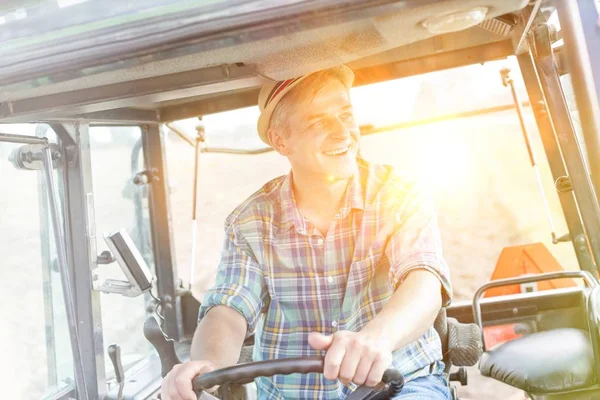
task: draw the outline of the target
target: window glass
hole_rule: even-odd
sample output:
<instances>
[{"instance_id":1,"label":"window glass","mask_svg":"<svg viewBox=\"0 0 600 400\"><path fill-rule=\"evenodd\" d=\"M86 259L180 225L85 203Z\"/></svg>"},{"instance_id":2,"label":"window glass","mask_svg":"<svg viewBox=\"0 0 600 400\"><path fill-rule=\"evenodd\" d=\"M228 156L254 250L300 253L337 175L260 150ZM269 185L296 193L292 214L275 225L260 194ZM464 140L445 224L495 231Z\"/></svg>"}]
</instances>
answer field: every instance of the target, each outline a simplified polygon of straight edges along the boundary
<instances>
[{"instance_id":1,"label":"window glass","mask_svg":"<svg viewBox=\"0 0 600 400\"><path fill-rule=\"evenodd\" d=\"M17 169L9 160L11 154L23 144L0 142L0 185L3 189L0 198L0 252L2 259L0 266L0 312L4 328L0 330L0 351L6 368L2 368L3 398L19 399L42 398L74 386L73 364L56 249L50 213L48 207L45 182L43 171ZM43 136L56 143L56 135L47 125L21 124L0 124L0 132L32 136Z\"/></svg>"},{"instance_id":2,"label":"window glass","mask_svg":"<svg viewBox=\"0 0 600 400\"><path fill-rule=\"evenodd\" d=\"M456 301L470 299L478 286L490 280L501 253L505 247L542 243L565 269L579 268L571 242L552 244L550 227L534 170L531 166L510 89L502 85L500 69L509 67L524 109L525 121L539 168L545 196L548 201L557 236L562 236L568 232L547 160L516 59L512 57L507 60L463 67L355 89L353 95L358 112L381 133L364 137L362 143L362 155L369 161L393 165L399 172L430 186L435 197L445 258L450 267ZM392 113L396 98L400 99L398 105L399 113Z\"/></svg>"},{"instance_id":3,"label":"window glass","mask_svg":"<svg viewBox=\"0 0 600 400\"><path fill-rule=\"evenodd\" d=\"M139 127L90 127L90 136L92 174L94 195L97 248L98 254L108 249L103 236L123 229L129 234L154 274L154 267L148 209L147 187L135 185L132 180L135 174L145 169L141 141L141 131ZM151 298L146 294L133 298L116 294L101 293L102 324L105 350L110 344L118 344L121 348L122 366L127 369L154 351L148 341L144 338L142 330L143 324L148 315L147 306ZM101 282L107 279L127 280L116 261L115 262L107 265L99 265L96 271ZM106 375L109 380L115 375L111 361L105 352L105 361Z\"/></svg>"},{"instance_id":4,"label":"window glass","mask_svg":"<svg viewBox=\"0 0 600 400\"><path fill-rule=\"evenodd\" d=\"M393 165L402 174L431 186L436 201L446 260L450 266L456 301L469 299L479 285L489 281L504 247L542 243L565 269L579 268L571 242L552 244L549 224L535 173L531 166L510 89L502 85L499 69L509 67L524 106L526 124L538 162L544 190L558 237L568 232L516 59L506 60L454 69L351 89L351 95L357 120L363 133L361 154L368 161ZM198 230L194 290L200 296L213 282L222 244L224 219L240 203L269 180L290 170L287 160L275 152L253 155L200 153L199 171ZM170 134L168 156L170 181L174 186L171 193L178 273L186 283L189 279L192 246L191 237L192 193L194 149L176 135ZM256 121L258 113L255 107L203 118L207 149L215 142L248 149L257 142ZM196 119L178 122L188 137L194 137Z\"/></svg>"},{"instance_id":5,"label":"window glass","mask_svg":"<svg viewBox=\"0 0 600 400\"><path fill-rule=\"evenodd\" d=\"M236 154L226 154L208 151L200 154L199 163L197 238L195 251L196 259L194 282L191 289L198 298L214 283L224 237L224 222L229 213L246 198L268 181L289 171L289 162L275 152L248 155ZM167 157L169 180L171 187L171 214L173 227L178 274L186 287L190 281L190 266L192 250L192 201L194 173L194 148L167 129L168 135ZM249 125L251 119L240 123L245 129L241 129L235 134L231 134L227 126L220 128L220 115L213 118L207 116L203 120L207 134L207 145L222 148L252 150L266 146L256 143L256 130ZM191 127L186 131L189 137L194 137L196 120L181 125ZM233 136L222 139L218 137L221 132ZM235 137L243 138L235 145Z\"/></svg>"}]
</instances>

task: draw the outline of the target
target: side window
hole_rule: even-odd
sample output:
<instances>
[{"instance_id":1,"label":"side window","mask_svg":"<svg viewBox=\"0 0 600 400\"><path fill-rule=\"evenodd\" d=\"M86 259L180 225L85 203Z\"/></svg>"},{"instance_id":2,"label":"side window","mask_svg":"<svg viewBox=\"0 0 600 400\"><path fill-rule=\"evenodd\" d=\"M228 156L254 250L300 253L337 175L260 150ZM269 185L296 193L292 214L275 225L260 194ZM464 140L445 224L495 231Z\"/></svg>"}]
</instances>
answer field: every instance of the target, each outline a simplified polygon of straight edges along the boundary
<instances>
[{"instance_id":1,"label":"side window","mask_svg":"<svg viewBox=\"0 0 600 400\"><path fill-rule=\"evenodd\" d=\"M362 154L368 161L392 165L401 173L417 179L430 186L435 197L445 258L449 265L456 300L470 300L478 286L490 280L502 251L506 247L542 243L564 269L578 269L578 264L571 242L553 244L546 209L534 170L531 165L510 90L502 85L499 69L509 67L522 103L528 99L516 59L469 66L381 84L381 92L390 92L389 97L373 95L379 89L374 85L356 88L353 96L367 102L372 111L370 123L380 132L362 139ZM557 236L569 233L531 108L524 103L524 119L538 164L544 195L547 200ZM393 124L386 121L377 113L392 101L394 93L404 93L401 114ZM415 79L420 80L420 87L415 88ZM423 118L428 109L428 118Z\"/></svg>"},{"instance_id":2,"label":"side window","mask_svg":"<svg viewBox=\"0 0 600 400\"><path fill-rule=\"evenodd\" d=\"M258 137L256 130L256 121L258 117L258 107L253 107L204 117L202 121L205 130L206 140L203 146L204 150L199 156L199 165L197 209L197 238L194 249L192 241L192 217L194 166L194 148L173 131L165 127L168 134L167 159L171 194L172 218L177 265L179 277L187 288L189 280L193 279L192 291L199 300L214 282L224 238L224 220L239 204L273 178L288 173L290 166L286 159L273 151L264 151L269 149ZM195 127L201 122L196 119L190 119L171 124L179 133L193 139L197 133ZM193 248L196 256L193 278L190 269ZM238 154L246 151L254 154Z\"/></svg>"},{"instance_id":3,"label":"side window","mask_svg":"<svg viewBox=\"0 0 600 400\"><path fill-rule=\"evenodd\" d=\"M12 152L24 145L0 142L0 185L2 189L0 197L0 253L2 257L0 264L0 314L2 318L2 329L0 335L0 349L5 367L2 371L3 390L2 397L14 399L50 397L74 389L73 364L61 282L58 268L55 241L49 212L43 171L17 169L9 160ZM56 135L47 125L23 124L0 124L0 132L32 136L43 136L56 143Z\"/></svg>"},{"instance_id":4,"label":"side window","mask_svg":"<svg viewBox=\"0 0 600 400\"><path fill-rule=\"evenodd\" d=\"M589 169L589 161L582 129L580 116L576 101L570 73L565 74L560 76L560 78L563 94L566 101L572 123L587 166ZM554 26L554 27L558 33L561 29L557 11L555 10L551 15L548 21L549 24ZM563 38L552 44L554 49L564 46Z\"/></svg>"},{"instance_id":5,"label":"side window","mask_svg":"<svg viewBox=\"0 0 600 400\"><path fill-rule=\"evenodd\" d=\"M148 191L146 185L134 185L133 178L136 173L144 170L144 160L141 141L142 134L140 127L90 127L90 140L95 213L97 253L99 254L108 249L103 236L124 229L129 234L154 274L154 264L148 212ZM153 348L144 337L142 331L143 324L148 314L148 306L151 299L147 293L134 298L125 297L121 295L101 293L101 302L103 341L105 350L110 344L120 344L123 367L127 369L151 353ZM118 264L115 262L107 265L98 265L96 272L100 281L107 279L126 280ZM105 357L106 376L109 382L114 376L114 370L109 357Z\"/></svg>"}]
</instances>

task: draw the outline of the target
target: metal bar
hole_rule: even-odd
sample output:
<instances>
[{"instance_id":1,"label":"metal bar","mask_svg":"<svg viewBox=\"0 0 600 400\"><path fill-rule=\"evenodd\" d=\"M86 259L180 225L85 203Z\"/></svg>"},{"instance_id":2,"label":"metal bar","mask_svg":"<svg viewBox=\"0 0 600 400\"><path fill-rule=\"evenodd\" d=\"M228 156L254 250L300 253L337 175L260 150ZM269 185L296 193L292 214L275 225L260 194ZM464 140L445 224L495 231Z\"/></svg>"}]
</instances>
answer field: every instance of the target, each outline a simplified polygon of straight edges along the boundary
<instances>
[{"instance_id":1,"label":"metal bar","mask_svg":"<svg viewBox=\"0 0 600 400\"><path fill-rule=\"evenodd\" d=\"M593 186L571 119L567 104L563 94L558 70L551 49L547 25L541 25L533 31L532 41L535 52L534 58L538 75L561 151L571 181L579 211L584 225L592 255L597 269L600 264L600 207Z\"/></svg>"},{"instance_id":2,"label":"metal bar","mask_svg":"<svg viewBox=\"0 0 600 400\"><path fill-rule=\"evenodd\" d=\"M94 273L97 257L93 190L91 168L89 128L87 124L72 123L68 124L50 124L60 139L63 150L63 162L60 163L65 190L64 194L67 244L69 265L75 276L75 296L77 307L77 315L80 331L81 348L84 355L85 374L87 383L88 398L103 398L106 393L106 384L101 311L100 306L100 293L93 290L93 282L96 278ZM74 154L73 158L67 160L66 154Z\"/></svg>"},{"instance_id":3,"label":"metal bar","mask_svg":"<svg viewBox=\"0 0 600 400\"><path fill-rule=\"evenodd\" d=\"M521 50L523 49L523 45L526 43L526 39L530 29L536 17L542 2L542 0L537 0L529 16L528 20L520 37L518 43L515 48L515 54L520 54Z\"/></svg>"},{"instance_id":4,"label":"metal bar","mask_svg":"<svg viewBox=\"0 0 600 400\"><path fill-rule=\"evenodd\" d=\"M191 254L190 271L188 288L191 289L195 279L195 275L197 242L197 208L199 176L199 168L200 154L202 150L201 144L202 145L204 138L198 134L196 138L194 164L193 187L192 217L192 245Z\"/></svg>"},{"instance_id":5,"label":"metal bar","mask_svg":"<svg viewBox=\"0 0 600 400\"><path fill-rule=\"evenodd\" d=\"M514 54L511 40L505 40L488 44L439 53L411 59L359 68L354 68L355 76L354 86L360 86L442 70L507 58ZM221 95L214 94L182 104L161 107L159 110L161 122L166 122L207 115L230 110L257 105L260 87L248 87L244 92L232 92Z\"/></svg>"},{"instance_id":6,"label":"metal bar","mask_svg":"<svg viewBox=\"0 0 600 400\"><path fill-rule=\"evenodd\" d=\"M144 156L147 171L151 171L153 179L149 183L149 209L155 265L155 271L157 278L158 294L161 300L162 309L165 322L163 328L168 336L177 341L182 337L181 305L180 300L176 293L177 270L174 258L170 209L170 202L167 170L164 138L158 125L142 126Z\"/></svg>"},{"instance_id":7,"label":"metal bar","mask_svg":"<svg viewBox=\"0 0 600 400\"><path fill-rule=\"evenodd\" d=\"M76 389L74 388L66 388L50 396L44 397L44 400L71 400L76 398Z\"/></svg>"},{"instance_id":8,"label":"metal bar","mask_svg":"<svg viewBox=\"0 0 600 400\"><path fill-rule=\"evenodd\" d=\"M578 0L579 12L584 37L587 47L592 72L595 85L595 89L598 100L600 103L600 51L597 50L600 49L600 2L587 0Z\"/></svg>"},{"instance_id":9,"label":"metal bar","mask_svg":"<svg viewBox=\"0 0 600 400\"><path fill-rule=\"evenodd\" d=\"M168 122L196 117L200 115L208 115L230 110L258 105L258 95L261 87L254 87L246 90L235 93L224 93L220 94L216 93L208 97L190 101L184 104L174 105L167 105L159 109L159 113L161 121Z\"/></svg>"},{"instance_id":10,"label":"metal bar","mask_svg":"<svg viewBox=\"0 0 600 400\"><path fill-rule=\"evenodd\" d=\"M600 145L600 111L598 97L600 93L596 93L596 88L587 49L578 6L576 1L569 1L561 0L555 1L561 26L563 39L565 44L566 58L575 94L575 98L580 117L585 142L587 150L589 166L596 197L600 194ZM600 51L600 49L594 49L593 53ZM588 0L588 4L593 2Z\"/></svg>"},{"instance_id":11,"label":"metal bar","mask_svg":"<svg viewBox=\"0 0 600 400\"><path fill-rule=\"evenodd\" d=\"M445 114L429 118L423 118L395 124L375 127L365 126L361 126L361 134L362 136L402 129L434 123L463 118L481 115L515 109L515 104L508 104L506 105L498 106L450 114ZM529 105L529 103L525 102L525 106Z\"/></svg>"},{"instance_id":12,"label":"metal bar","mask_svg":"<svg viewBox=\"0 0 600 400\"><path fill-rule=\"evenodd\" d=\"M45 331L46 343L47 377L49 386L53 386L58 382L57 371L57 364L55 330L55 324L52 273L52 264L50 248L50 235L48 202L47 187L44 174L41 170L37 172L38 188L38 203L40 227L42 271L44 302ZM35 129L37 137L41 138L45 136L49 126L42 124L37 124Z\"/></svg>"},{"instance_id":13,"label":"metal bar","mask_svg":"<svg viewBox=\"0 0 600 400\"><path fill-rule=\"evenodd\" d=\"M252 155L261 154L273 151L275 150L271 147L267 147L250 150L242 149L227 148L211 147L202 148L201 152L206 153L232 154L248 155Z\"/></svg>"},{"instance_id":14,"label":"metal bar","mask_svg":"<svg viewBox=\"0 0 600 400\"><path fill-rule=\"evenodd\" d=\"M153 262L153 256L149 238L149 231L146 225L138 222L144 221L144 214L143 197L144 187L134 183L132 199L134 206L136 222L137 220L136 228L138 240L137 244L144 258L150 266ZM140 166L139 163L141 157L143 160L143 141L140 129L140 136L136 141L131 151L131 157L130 172L133 181L140 170L145 168L145 165ZM148 293L146 300L149 300L149 295Z\"/></svg>"},{"instance_id":15,"label":"metal bar","mask_svg":"<svg viewBox=\"0 0 600 400\"><path fill-rule=\"evenodd\" d=\"M158 115L156 110L151 110L131 108L116 108L116 109L85 113L79 113L66 111L52 114L47 116L37 115L30 116L23 118L15 118L10 120L16 122L31 122L32 119L42 121L48 123L62 123L60 122L70 123L74 121L85 122L89 122L91 126L110 126L114 125L123 126L138 126L141 124L147 124L158 123Z\"/></svg>"},{"instance_id":16,"label":"metal bar","mask_svg":"<svg viewBox=\"0 0 600 400\"><path fill-rule=\"evenodd\" d=\"M203 95L214 92L236 90L250 86L259 86L263 80L257 74L254 65L219 65L199 69L152 77L88 88L37 96L10 101L0 102L0 120L11 121L20 117L25 117L30 120L34 118L46 120L52 118L53 114L60 116L101 112L107 110L140 106L146 106L153 103Z\"/></svg>"},{"instance_id":17,"label":"metal bar","mask_svg":"<svg viewBox=\"0 0 600 400\"><path fill-rule=\"evenodd\" d=\"M553 221L549 204L548 203L535 155L531 143L530 136L525 123L522 104L518 93L515 87L514 81L510 76L510 69L506 68L501 70L502 79L505 86L509 85L513 99L516 106L517 116L518 114L521 129L528 153L531 165L534 170L538 187L540 191L546 215L551 231L551 239L554 244L558 243L557 241L556 232Z\"/></svg>"},{"instance_id":18,"label":"metal bar","mask_svg":"<svg viewBox=\"0 0 600 400\"><path fill-rule=\"evenodd\" d=\"M84 120L89 122L94 125L100 124L117 125L133 125L158 123L158 116L156 111L152 110L129 108L119 108L117 109L72 115L66 118L57 117L60 119L68 119L69 121L78 120Z\"/></svg>"},{"instance_id":19,"label":"metal bar","mask_svg":"<svg viewBox=\"0 0 600 400\"><path fill-rule=\"evenodd\" d=\"M35 144L48 145L48 138L41 138L22 135L10 134L4 133L0 133L0 142L18 143L25 144Z\"/></svg>"},{"instance_id":20,"label":"metal bar","mask_svg":"<svg viewBox=\"0 0 600 400\"><path fill-rule=\"evenodd\" d=\"M535 118L551 173L555 182L561 177L566 177L567 173L554 130L545 102L536 70L529 52L517 56L521 73L523 77ZM588 247L583 226L572 191L566 192L557 191L557 193L580 268L591 272L595 271L594 263Z\"/></svg>"},{"instance_id":21,"label":"metal bar","mask_svg":"<svg viewBox=\"0 0 600 400\"><path fill-rule=\"evenodd\" d=\"M490 324L495 326L498 322L503 323L508 320L539 314L550 310L554 313L547 313L549 319L558 311L573 310L581 310L584 297L584 288L577 286L573 287L506 295L494 297L488 297L481 299L482 321L484 325ZM462 323L474 323L473 314L472 300L464 300L455 302L447 309L447 317L456 319ZM588 321L582 321L586 326ZM515 315L514 309L518 309Z\"/></svg>"},{"instance_id":22,"label":"metal bar","mask_svg":"<svg viewBox=\"0 0 600 400\"><path fill-rule=\"evenodd\" d=\"M33 120L63 120L70 115L78 115L88 113L95 113L102 116L102 111L127 107L146 106L150 104L162 104L167 101L184 98L197 98L186 103L159 108L160 121L165 122L211 114L233 109L256 105L261 81L253 66L226 65L210 67L163 76L140 79L133 81L22 99L0 103L0 122L29 122ZM355 86L358 86L440 70L505 58L514 53L510 39L489 44L380 65L355 69ZM215 95L219 92L224 95Z\"/></svg>"},{"instance_id":23,"label":"metal bar","mask_svg":"<svg viewBox=\"0 0 600 400\"><path fill-rule=\"evenodd\" d=\"M587 271L561 271L559 272L554 272L538 274L531 276L525 276L495 280L482 285L478 288L473 297L472 306L474 323L480 327L482 334L483 351L486 351L485 340L483 332L482 313L481 314L480 300L483 294L488 290L492 288L503 287L511 285L537 282L557 279L576 278L581 278L587 283L588 287L594 287L598 285L598 282L594 276L594 275Z\"/></svg>"},{"instance_id":24,"label":"metal bar","mask_svg":"<svg viewBox=\"0 0 600 400\"><path fill-rule=\"evenodd\" d=\"M171 123L166 123L165 125L173 132L183 140L191 146L195 148L197 146L192 139L191 139L184 133L178 128Z\"/></svg>"},{"instance_id":25,"label":"metal bar","mask_svg":"<svg viewBox=\"0 0 600 400\"><path fill-rule=\"evenodd\" d=\"M90 398L87 388L86 378L84 374L84 366L80 344L79 330L78 326L73 293L74 287L72 283L71 275L67 265L66 245L63 228L60 219L60 213L58 201L58 191L54 180L52 156L50 148L47 147L43 149L44 154L43 161L51 213L53 224L54 237L57 248L58 261L62 285L62 289L67 317L72 352L74 364L75 379L77 387L78 398L86 400Z\"/></svg>"}]
</instances>

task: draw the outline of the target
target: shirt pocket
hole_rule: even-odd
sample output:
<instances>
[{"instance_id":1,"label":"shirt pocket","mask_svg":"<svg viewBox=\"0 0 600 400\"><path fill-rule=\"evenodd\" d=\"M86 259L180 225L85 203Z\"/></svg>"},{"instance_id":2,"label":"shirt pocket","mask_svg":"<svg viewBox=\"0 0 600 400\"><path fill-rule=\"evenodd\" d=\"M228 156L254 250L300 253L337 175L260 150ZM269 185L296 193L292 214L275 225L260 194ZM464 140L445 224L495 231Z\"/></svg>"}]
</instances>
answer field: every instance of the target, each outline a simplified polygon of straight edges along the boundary
<instances>
[{"instance_id":1,"label":"shirt pocket","mask_svg":"<svg viewBox=\"0 0 600 400\"><path fill-rule=\"evenodd\" d=\"M365 258L352 262L350 268L347 282L346 295L355 296L369 287L373 288L373 285L378 286L386 282L389 271L389 262L383 251L383 247L379 247L370 249Z\"/></svg>"},{"instance_id":2,"label":"shirt pocket","mask_svg":"<svg viewBox=\"0 0 600 400\"><path fill-rule=\"evenodd\" d=\"M271 271L266 278L267 287L271 295L271 299L276 301L287 310L292 309L311 309L318 308L318 303L319 293L323 294L325 279L321 273L309 268L303 268L297 266L294 268L288 268Z\"/></svg>"},{"instance_id":3,"label":"shirt pocket","mask_svg":"<svg viewBox=\"0 0 600 400\"><path fill-rule=\"evenodd\" d=\"M343 305L344 317L344 322L351 330L358 331L375 316L389 299L393 293L393 286L388 278L389 264L384 254L373 254L362 260L353 262L351 268L351 274L349 278Z\"/></svg>"}]
</instances>

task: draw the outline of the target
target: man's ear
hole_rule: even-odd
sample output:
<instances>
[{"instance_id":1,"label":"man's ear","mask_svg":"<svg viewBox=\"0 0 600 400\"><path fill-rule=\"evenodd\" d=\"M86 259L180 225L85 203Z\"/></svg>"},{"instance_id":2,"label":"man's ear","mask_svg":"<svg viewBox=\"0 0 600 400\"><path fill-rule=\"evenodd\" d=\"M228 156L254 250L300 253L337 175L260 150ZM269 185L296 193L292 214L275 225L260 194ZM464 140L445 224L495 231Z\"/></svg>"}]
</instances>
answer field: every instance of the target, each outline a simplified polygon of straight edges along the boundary
<instances>
[{"instance_id":1,"label":"man's ear","mask_svg":"<svg viewBox=\"0 0 600 400\"><path fill-rule=\"evenodd\" d=\"M284 132L278 128L268 128L267 135L269 140L272 146L276 151L282 155L286 156L288 154L288 150L284 136Z\"/></svg>"}]
</instances>

